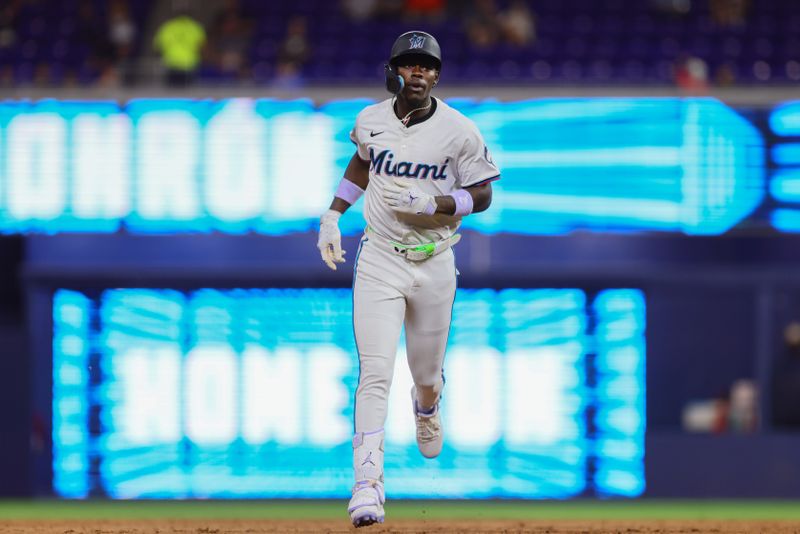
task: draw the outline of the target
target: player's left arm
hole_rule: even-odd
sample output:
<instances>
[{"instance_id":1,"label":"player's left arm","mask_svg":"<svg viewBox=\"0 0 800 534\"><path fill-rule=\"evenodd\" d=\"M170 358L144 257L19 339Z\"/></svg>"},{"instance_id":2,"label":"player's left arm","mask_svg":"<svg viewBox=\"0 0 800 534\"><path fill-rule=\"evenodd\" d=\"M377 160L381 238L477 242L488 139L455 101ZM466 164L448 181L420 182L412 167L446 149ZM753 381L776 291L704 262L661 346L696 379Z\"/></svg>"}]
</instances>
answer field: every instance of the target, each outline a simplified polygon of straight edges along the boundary
<instances>
[{"instance_id":1,"label":"player's left arm","mask_svg":"<svg viewBox=\"0 0 800 534\"><path fill-rule=\"evenodd\" d=\"M491 182L500 178L499 170L493 161L488 149L476 127L470 122L464 140L464 145L456 160L457 174L456 187L450 194L434 196L423 191L411 181L395 178L392 183L384 186L382 193L384 199L389 206L396 211L420 215L442 214L461 217L474 213L485 211L490 206L492 199L492 191Z\"/></svg>"},{"instance_id":2,"label":"player's left arm","mask_svg":"<svg viewBox=\"0 0 800 534\"><path fill-rule=\"evenodd\" d=\"M484 183L462 189L470 195L473 205L471 213L476 213L484 211L491 205L492 197L492 190L491 183ZM448 215L454 215L457 207L457 201L455 196L451 195L435 196L436 206L436 213L440 213Z\"/></svg>"},{"instance_id":3,"label":"player's left arm","mask_svg":"<svg viewBox=\"0 0 800 534\"><path fill-rule=\"evenodd\" d=\"M484 211L490 207L492 200L492 182L500 179L500 171L494 162L487 146L481 134L473 122L467 122L463 147L456 160L457 177L456 188L449 195L435 196L436 212L448 215L463 216Z\"/></svg>"},{"instance_id":4,"label":"player's left arm","mask_svg":"<svg viewBox=\"0 0 800 534\"><path fill-rule=\"evenodd\" d=\"M384 186L382 193L384 199L390 207L396 211L421 215L433 215L437 213L461 217L486 210L491 205L492 193L491 183L486 181L455 190L449 195L433 196L423 191L407 180L395 178L392 184ZM499 175L492 178L497 179Z\"/></svg>"}]
</instances>

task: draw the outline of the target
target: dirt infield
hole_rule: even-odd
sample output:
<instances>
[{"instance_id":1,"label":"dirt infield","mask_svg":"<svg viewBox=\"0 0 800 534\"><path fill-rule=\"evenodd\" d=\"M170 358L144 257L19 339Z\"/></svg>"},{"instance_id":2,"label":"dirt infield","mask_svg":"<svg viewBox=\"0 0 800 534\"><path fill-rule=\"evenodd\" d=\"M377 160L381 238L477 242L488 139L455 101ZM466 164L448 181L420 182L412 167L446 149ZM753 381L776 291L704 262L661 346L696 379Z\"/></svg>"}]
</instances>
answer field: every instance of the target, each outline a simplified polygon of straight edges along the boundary
<instances>
[{"instance_id":1,"label":"dirt infield","mask_svg":"<svg viewBox=\"0 0 800 534\"><path fill-rule=\"evenodd\" d=\"M497 521L395 520L383 525L378 525L356 530L344 518L340 521L320 520L277 521L273 520L253 521L166 520L123 521L0 521L0 532L18 534L227 534L292 533L333 533L356 532L360 534L399 533L543 533L552 534L583 533L597 534L686 533L753 533L757 532L784 533L800 533L800 521L653 521L568 521L554 520L532 521Z\"/></svg>"}]
</instances>

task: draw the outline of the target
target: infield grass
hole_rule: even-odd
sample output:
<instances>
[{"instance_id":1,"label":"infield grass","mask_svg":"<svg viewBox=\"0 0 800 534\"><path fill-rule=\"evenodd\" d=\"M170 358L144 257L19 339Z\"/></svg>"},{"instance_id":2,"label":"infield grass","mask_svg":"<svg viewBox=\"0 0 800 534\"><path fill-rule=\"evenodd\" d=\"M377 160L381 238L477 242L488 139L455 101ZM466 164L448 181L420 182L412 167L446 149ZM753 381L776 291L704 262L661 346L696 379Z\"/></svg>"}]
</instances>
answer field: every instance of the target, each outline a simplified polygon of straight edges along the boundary
<instances>
[{"instance_id":1,"label":"infield grass","mask_svg":"<svg viewBox=\"0 0 800 534\"><path fill-rule=\"evenodd\" d=\"M561 502L545 501L388 501L386 510L394 518L402 519L565 520L800 520L800 501L744 500L637 500L627 501L574 500ZM79 501L45 500L15 501L0 501L0 519L34 520L161 519L277 520L282 519L334 519L346 517L346 501L299 501L295 500L245 501L111 501L97 500Z\"/></svg>"}]
</instances>

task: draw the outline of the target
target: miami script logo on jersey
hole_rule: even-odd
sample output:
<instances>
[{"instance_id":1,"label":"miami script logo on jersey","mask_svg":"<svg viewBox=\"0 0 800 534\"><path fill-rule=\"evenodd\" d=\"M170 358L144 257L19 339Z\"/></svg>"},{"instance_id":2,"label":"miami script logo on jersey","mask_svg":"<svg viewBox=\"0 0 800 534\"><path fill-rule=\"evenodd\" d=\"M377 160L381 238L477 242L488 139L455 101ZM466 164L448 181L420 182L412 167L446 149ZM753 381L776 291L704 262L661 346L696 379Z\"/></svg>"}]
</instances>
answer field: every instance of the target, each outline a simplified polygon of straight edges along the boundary
<instances>
[{"instance_id":1,"label":"miami script logo on jersey","mask_svg":"<svg viewBox=\"0 0 800 534\"><path fill-rule=\"evenodd\" d=\"M383 173L387 176L393 176L426 179L430 174L430 178L434 180L441 180L447 178L446 170L449 162L449 158L445 159L444 163L440 167L436 164L419 163L404 161L393 161L394 155L389 149L382 150L376 157L374 148L370 148L369 152L371 164L376 175Z\"/></svg>"},{"instance_id":2,"label":"miami script logo on jersey","mask_svg":"<svg viewBox=\"0 0 800 534\"><path fill-rule=\"evenodd\" d=\"M420 36L413 34L409 39L410 44L409 49L422 49L424 45L426 38L422 36Z\"/></svg>"}]
</instances>

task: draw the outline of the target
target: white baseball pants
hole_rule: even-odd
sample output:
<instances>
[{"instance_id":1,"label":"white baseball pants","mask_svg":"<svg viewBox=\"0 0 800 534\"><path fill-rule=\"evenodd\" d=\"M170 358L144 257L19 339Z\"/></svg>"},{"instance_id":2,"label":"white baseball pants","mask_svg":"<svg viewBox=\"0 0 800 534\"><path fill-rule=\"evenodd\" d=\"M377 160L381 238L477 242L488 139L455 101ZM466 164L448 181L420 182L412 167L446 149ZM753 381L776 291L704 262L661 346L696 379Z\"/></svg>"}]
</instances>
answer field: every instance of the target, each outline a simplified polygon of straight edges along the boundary
<instances>
[{"instance_id":1,"label":"white baseball pants","mask_svg":"<svg viewBox=\"0 0 800 534\"><path fill-rule=\"evenodd\" d=\"M362 239L356 261L353 295L353 320L360 367L359 381L355 402L355 432L374 432L384 427L396 354L402 326L406 328L406 347L411 375L417 389L418 403L422 408L433 407L443 386L443 360L449 332L456 287L456 272L453 250L448 249L424 261L416 262L408 260L392 246L390 242L370 231Z\"/></svg>"}]
</instances>

